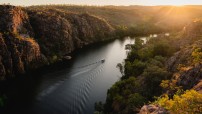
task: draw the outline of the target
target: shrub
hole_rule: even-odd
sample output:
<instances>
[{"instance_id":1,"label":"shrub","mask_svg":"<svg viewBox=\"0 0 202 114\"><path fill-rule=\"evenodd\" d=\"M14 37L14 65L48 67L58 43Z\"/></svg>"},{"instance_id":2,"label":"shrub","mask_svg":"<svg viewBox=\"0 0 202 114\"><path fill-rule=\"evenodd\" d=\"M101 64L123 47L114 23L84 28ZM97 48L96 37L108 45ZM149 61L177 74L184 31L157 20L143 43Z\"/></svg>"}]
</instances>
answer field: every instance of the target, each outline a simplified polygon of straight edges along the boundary
<instances>
[{"instance_id":1,"label":"shrub","mask_svg":"<svg viewBox=\"0 0 202 114\"><path fill-rule=\"evenodd\" d=\"M200 48L195 48L193 52L192 51L193 62L196 63L200 62L202 59L202 49Z\"/></svg>"},{"instance_id":2,"label":"shrub","mask_svg":"<svg viewBox=\"0 0 202 114\"><path fill-rule=\"evenodd\" d=\"M161 90L160 86L158 85L160 85L162 80L164 80L168 79L170 74L164 69L154 65L151 65L149 66L145 69L143 75L142 73L142 77L144 77L144 83L145 93L144 91L145 96L149 98L150 99L154 96L160 95L162 91Z\"/></svg>"},{"instance_id":3,"label":"shrub","mask_svg":"<svg viewBox=\"0 0 202 114\"><path fill-rule=\"evenodd\" d=\"M157 99L154 103L155 104L157 104L163 107L171 112L171 113L176 114L201 114L202 112L202 94L199 93L194 90L187 90L184 94L180 95L177 94L173 96L173 99L169 99L168 95L166 95Z\"/></svg>"},{"instance_id":4,"label":"shrub","mask_svg":"<svg viewBox=\"0 0 202 114\"><path fill-rule=\"evenodd\" d=\"M154 44L153 53L153 54L157 56L161 56L165 57L170 56L173 54L174 50L170 47L168 43L159 43L155 45Z\"/></svg>"},{"instance_id":5,"label":"shrub","mask_svg":"<svg viewBox=\"0 0 202 114\"><path fill-rule=\"evenodd\" d=\"M131 111L131 108L136 108L140 106L145 102L145 98L138 94L140 87L140 85L138 81L134 77L130 77L130 78L119 81L114 84L108 91L107 96L107 100L104 108L105 110L105 112L111 112L112 110L116 112L124 111L129 112L127 111Z\"/></svg>"}]
</instances>

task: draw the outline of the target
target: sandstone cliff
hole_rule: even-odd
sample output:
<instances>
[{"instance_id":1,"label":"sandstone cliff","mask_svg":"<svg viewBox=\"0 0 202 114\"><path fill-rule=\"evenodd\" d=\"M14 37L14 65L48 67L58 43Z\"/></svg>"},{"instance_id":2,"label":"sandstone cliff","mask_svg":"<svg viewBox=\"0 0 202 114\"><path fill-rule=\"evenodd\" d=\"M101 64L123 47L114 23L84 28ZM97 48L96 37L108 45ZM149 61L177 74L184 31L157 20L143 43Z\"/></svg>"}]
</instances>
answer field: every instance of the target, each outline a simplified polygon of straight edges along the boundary
<instances>
[{"instance_id":1,"label":"sandstone cliff","mask_svg":"<svg viewBox=\"0 0 202 114\"><path fill-rule=\"evenodd\" d=\"M0 75L1 79L4 79L9 78L14 76L14 74L20 74L25 73L26 69L33 68L41 65L37 63L41 60L41 55L39 46L37 42L32 38L31 37L33 36L33 32L29 22L28 15L24 12L19 7L9 6L0 6L0 33L1 31L0 38L0 45L1 71Z\"/></svg>"},{"instance_id":2,"label":"sandstone cliff","mask_svg":"<svg viewBox=\"0 0 202 114\"><path fill-rule=\"evenodd\" d=\"M201 20L197 20L186 26L182 32L182 33L178 42L177 42L181 48L178 52L176 52L173 56L168 59L166 65L169 71L173 72L173 80L175 80L177 86L182 86L184 90L190 89L194 89L200 92L202 91L202 87L200 82L202 81L202 71L201 73L202 66L201 62L202 58L201 54L202 50L202 42L201 38L202 32L202 22Z\"/></svg>"},{"instance_id":3,"label":"sandstone cliff","mask_svg":"<svg viewBox=\"0 0 202 114\"><path fill-rule=\"evenodd\" d=\"M202 93L202 41L201 37L202 33L202 22L201 20L197 20L186 26L182 31L178 37L179 37L176 41L174 45L178 44L180 48L180 50L178 51L166 61L167 70L173 73L172 80L171 78L170 82L169 86L173 86L182 88L184 90L195 90L199 93ZM149 114L147 113L156 114L165 114L170 113L170 112L159 106L150 104L151 105L144 105L141 109L139 114ZM172 96L175 93L171 92L174 91L167 89L167 93Z\"/></svg>"},{"instance_id":4,"label":"sandstone cliff","mask_svg":"<svg viewBox=\"0 0 202 114\"><path fill-rule=\"evenodd\" d=\"M0 5L0 68L0 79L3 80L10 78L17 75L25 73L27 70L31 70L36 69L42 66L56 62L62 58L76 49L88 44L109 39L113 33L114 29L104 20L97 17L86 14L76 14L53 9L33 10L7 5Z\"/></svg>"},{"instance_id":5,"label":"sandstone cliff","mask_svg":"<svg viewBox=\"0 0 202 114\"><path fill-rule=\"evenodd\" d=\"M37 40L40 46L42 51L46 56L50 58L55 56L60 57L67 54L71 52L76 48L79 48L90 43L91 43L108 39L112 32L113 32L113 28L106 22L103 20L88 14L76 14L59 10L48 9L36 10L30 10L28 9L27 11L29 15L31 25L32 25L33 29L35 32L35 37Z\"/></svg>"}]
</instances>

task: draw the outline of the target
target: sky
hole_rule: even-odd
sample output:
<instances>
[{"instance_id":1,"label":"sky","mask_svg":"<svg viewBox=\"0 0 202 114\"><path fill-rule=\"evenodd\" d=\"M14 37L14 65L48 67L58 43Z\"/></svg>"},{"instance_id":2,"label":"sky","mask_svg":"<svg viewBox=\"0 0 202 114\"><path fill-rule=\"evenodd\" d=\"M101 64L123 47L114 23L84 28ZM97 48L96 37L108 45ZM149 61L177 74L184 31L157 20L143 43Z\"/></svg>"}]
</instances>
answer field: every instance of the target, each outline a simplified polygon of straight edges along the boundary
<instances>
[{"instance_id":1,"label":"sky","mask_svg":"<svg viewBox=\"0 0 202 114\"><path fill-rule=\"evenodd\" d=\"M202 0L0 0L0 4L5 4L3 3L9 4L7 3L14 5L21 5L28 6L33 5L50 4L67 4L84 5L151 5L149 6L154 5L202 5Z\"/></svg>"}]
</instances>

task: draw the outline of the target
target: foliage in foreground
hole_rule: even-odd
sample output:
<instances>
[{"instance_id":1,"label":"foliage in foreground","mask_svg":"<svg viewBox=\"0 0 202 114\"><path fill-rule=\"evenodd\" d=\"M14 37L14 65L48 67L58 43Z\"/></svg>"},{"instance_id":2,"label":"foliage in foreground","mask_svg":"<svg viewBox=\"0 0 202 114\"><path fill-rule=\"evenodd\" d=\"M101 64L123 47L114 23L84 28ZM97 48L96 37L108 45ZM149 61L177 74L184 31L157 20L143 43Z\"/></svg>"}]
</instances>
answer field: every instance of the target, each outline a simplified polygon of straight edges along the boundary
<instances>
[{"instance_id":1,"label":"foliage in foreground","mask_svg":"<svg viewBox=\"0 0 202 114\"><path fill-rule=\"evenodd\" d=\"M184 94L178 95L180 94L175 94L171 100L168 96L169 95L165 95L162 97L160 97L153 103L159 105L162 107L163 107L171 112L171 113L176 114L201 114L202 112L202 94L199 93L194 90L187 90Z\"/></svg>"}]
</instances>

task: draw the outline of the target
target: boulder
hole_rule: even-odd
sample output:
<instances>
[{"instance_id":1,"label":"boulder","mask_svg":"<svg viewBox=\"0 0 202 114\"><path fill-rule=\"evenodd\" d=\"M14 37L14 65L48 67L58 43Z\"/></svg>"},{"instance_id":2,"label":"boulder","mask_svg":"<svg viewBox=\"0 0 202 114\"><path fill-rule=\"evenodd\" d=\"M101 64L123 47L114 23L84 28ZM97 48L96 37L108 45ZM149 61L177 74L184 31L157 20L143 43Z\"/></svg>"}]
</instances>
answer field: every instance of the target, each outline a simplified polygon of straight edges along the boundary
<instances>
[{"instance_id":1,"label":"boulder","mask_svg":"<svg viewBox=\"0 0 202 114\"><path fill-rule=\"evenodd\" d=\"M169 112L163 108L159 106L155 105L144 105L141 109L139 113L140 114L168 114Z\"/></svg>"}]
</instances>

